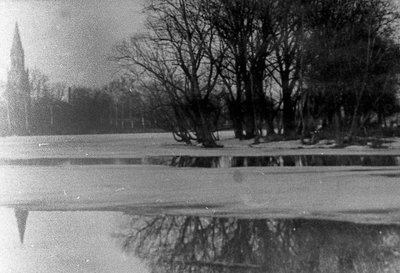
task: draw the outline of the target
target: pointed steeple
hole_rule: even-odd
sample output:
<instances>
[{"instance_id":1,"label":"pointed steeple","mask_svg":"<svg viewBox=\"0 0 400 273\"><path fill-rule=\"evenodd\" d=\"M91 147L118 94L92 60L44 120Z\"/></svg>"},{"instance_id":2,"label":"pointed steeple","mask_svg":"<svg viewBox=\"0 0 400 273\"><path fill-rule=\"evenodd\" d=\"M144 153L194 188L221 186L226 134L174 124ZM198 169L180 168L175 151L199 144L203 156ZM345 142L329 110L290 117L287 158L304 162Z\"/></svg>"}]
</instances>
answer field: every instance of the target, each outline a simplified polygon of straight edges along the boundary
<instances>
[{"instance_id":1,"label":"pointed steeple","mask_svg":"<svg viewBox=\"0 0 400 273\"><path fill-rule=\"evenodd\" d=\"M16 22L15 27L15 32L10 54L11 64L8 74L7 88L6 88L8 107L7 109L9 118L8 122L8 126L10 134L27 134L29 131L30 96L29 83L29 76L25 68L24 51L22 45L18 24Z\"/></svg>"},{"instance_id":2,"label":"pointed steeple","mask_svg":"<svg viewBox=\"0 0 400 273\"><path fill-rule=\"evenodd\" d=\"M12 46L11 51L11 55L21 53L21 51L23 55L23 51L21 39L19 31L18 23L16 22L15 26L14 37Z\"/></svg>"},{"instance_id":3,"label":"pointed steeple","mask_svg":"<svg viewBox=\"0 0 400 273\"><path fill-rule=\"evenodd\" d=\"M24 69L24 52L19 31L18 23L16 21L15 28L13 42L10 55L11 59L11 69L25 70Z\"/></svg>"}]
</instances>

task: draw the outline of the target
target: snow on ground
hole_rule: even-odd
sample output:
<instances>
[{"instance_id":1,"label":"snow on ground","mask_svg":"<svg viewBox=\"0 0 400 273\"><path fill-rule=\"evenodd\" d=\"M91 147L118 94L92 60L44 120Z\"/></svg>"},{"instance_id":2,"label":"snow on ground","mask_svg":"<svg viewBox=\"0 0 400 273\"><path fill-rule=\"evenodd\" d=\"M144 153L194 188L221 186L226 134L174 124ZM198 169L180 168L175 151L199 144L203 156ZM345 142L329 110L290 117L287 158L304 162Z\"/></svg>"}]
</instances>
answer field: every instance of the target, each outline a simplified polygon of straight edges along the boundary
<instances>
[{"instance_id":1,"label":"snow on ground","mask_svg":"<svg viewBox=\"0 0 400 273\"><path fill-rule=\"evenodd\" d=\"M207 169L199 168L177 168L165 166L132 165L40 166L12 166L2 165L0 169L0 205L24 207L30 210L131 210L135 213L144 214L195 214L209 216L266 217L288 218L292 217L328 219L372 223L400 223L400 167L258 167ZM81 157L136 157L156 155L194 155L201 156L315 154L382 154L400 155L400 138L394 139L383 149L374 149L354 146L341 149L325 148L325 145L303 146L297 141L275 142L252 145L251 141L240 141L233 139L230 133L224 132L221 137L224 148L208 149L176 143L170 134L106 135L70 136L10 137L0 139L0 158Z\"/></svg>"},{"instance_id":2,"label":"snow on ground","mask_svg":"<svg viewBox=\"0 0 400 273\"><path fill-rule=\"evenodd\" d=\"M253 140L248 140L240 141L233 138L233 132L220 132L221 141L218 142L224 145L224 148L211 149L207 149L197 146L189 146L175 141L169 133L133 134L105 135L50 136L20 137L10 137L0 138L0 158L29 158L52 157L137 157L163 155L185 155L208 156L221 156L282 155L289 154L293 155L302 154L382 154L400 155L400 138L385 139L389 142L384 144L384 148L380 149L373 149L366 146L351 146L340 149L331 149L327 144L307 145L302 145L299 140L270 142L252 145Z\"/></svg>"},{"instance_id":3,"label":"snow on ground","mask_svg":"<svg viewBox=\"0 0 400 273\"><path fill-rule=\"evenodd\" d=\"M366 222L400 223L400 171L398 167L382 167L376 168L358 167L269 167L208 169L196 168L177 168L162 166L127 166L104 165L100 166L64 166L60 167L14 166L0 166L1 189L0 206L16 206L33 210L131 210L139 214L159 213L180 214L196 214L209 216L268 217L288 218L292 217L309 218L317 218Z\"/></svg>"}]
</instances>

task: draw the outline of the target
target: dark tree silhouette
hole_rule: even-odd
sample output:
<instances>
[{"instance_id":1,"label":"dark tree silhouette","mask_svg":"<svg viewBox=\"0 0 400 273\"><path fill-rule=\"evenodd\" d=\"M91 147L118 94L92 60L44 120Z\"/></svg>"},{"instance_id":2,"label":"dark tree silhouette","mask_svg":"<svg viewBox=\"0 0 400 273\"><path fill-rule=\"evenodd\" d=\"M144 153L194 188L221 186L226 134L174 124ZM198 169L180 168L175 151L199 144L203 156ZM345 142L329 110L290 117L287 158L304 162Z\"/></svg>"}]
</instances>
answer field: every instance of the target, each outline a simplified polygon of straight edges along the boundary
<instances>
[{"instance_id":1,"label":"dark tree silhouette","mask_svg":"<svg viewBox=\"0 0 400 273\"><path fill-rule=\"evenodd\" d=\"M146 217L132 216L131 220L124 230L115 235L119 238L123 250L128 252L132 251L140 258L147 262L152 272L290 272L382 272L389 269L395 260L396 250L399 246L399 231L398 227L384 226L362 225L350 223L313 220L273 220L257 219L253 220L228 218L214 218L190 216L164 216Z\"/></svg>"},{"instance_id":2,"label":"dark tree silhouette","mask_svg":"<svg viewBox=\"0 0 400 273\"><path fill-rule=\"evenodd\" d=\"M172 109L168 112L175 114L175 119L179 124L178 128L174 128L174 132L180 136L184 134L190 136L192 131L195 139L206 147L217 147L213 133L214 129L210 112L210 108L213 104L212 96L214 95L218 77L214 63L220 61L219 58L210 58L212 42L215 31L203 18L198 1L169 0L171 1L151 1L146 8L148 19L148 35L138 35L116 47L116 54L114 59L127 71L136 76L141 83L143 87L158 95L163 105Z\"/></svg>"}]
</instances>

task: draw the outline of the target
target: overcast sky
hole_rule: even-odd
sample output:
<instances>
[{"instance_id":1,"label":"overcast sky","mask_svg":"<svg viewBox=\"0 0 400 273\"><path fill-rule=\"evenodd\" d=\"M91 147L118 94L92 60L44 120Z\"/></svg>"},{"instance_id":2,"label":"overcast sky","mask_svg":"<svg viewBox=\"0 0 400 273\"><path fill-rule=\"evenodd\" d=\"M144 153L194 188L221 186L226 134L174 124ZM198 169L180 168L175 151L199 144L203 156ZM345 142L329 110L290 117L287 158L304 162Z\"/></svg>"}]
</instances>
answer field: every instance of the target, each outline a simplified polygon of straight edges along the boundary
<instances>
[{"instance_id":1,"label":"overcast sky","mask_svg":"<svg viewBox=\"0 0 400 273\"><path fill-rule=\"evenodd\" d=\"M31 69L36 67L48 75L53 82L62 81L70 85L101 86L111 79L113 72L112 64L106 59L111 53L113 45L136 32L143 30L143 15L141 11L144 0L13 0L0 0L0 81L6 81L10 60L9 56L16 21L18 21L23 47L25 51L26 66Z\"/></svg>"}]
</instances>

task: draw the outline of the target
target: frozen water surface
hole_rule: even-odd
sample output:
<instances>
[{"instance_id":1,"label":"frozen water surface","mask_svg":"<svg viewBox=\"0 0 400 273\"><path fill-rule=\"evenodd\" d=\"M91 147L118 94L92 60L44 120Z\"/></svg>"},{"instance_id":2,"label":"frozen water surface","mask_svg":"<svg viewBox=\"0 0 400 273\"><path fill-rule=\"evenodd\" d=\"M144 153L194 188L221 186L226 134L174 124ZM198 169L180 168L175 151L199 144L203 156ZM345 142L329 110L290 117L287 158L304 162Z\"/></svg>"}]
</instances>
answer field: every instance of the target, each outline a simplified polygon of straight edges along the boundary
<instances>
[{"instance_id":1,"label":"frozen water surface","mask_svg":"<svg viewBox=\"0 0 400 273\"><path fill-rule=\"evenodd\" d=\"M256 272L399 272L400 234L400 174L398 149L367 150L297 149L239 146L228 143L224 149L208 150L176 144L164 134L157 135L18 137L0 139L0 272Z\"/></svg>"},{"instance_id":2,"label":"frozen water surface","mask_svg":"<svg viewBox=\"0 0 400 273\"><path fill-rule=\"evenodd\" d=\"M18 208L1 208L0 236L1 243L0 268L1 272L188 272L357 272L362 268L364 272L395 272L400 269L397 253L400 247L400 227L395 225L366 225L333 221L294 219L244 219L229 217L202 217L190 215L136 215L128 210L115 212L99 211L77 211L73 212L41 211L29 211ZM19 237L24 233L23 240Z\"/></svg>"},{"instance_id":3,"label":"frozen water surface","mask_svg":"<svg viewBox=\"0 0 400 273\"><path fill-rule=\"evenodd\" d=\"M91 272L95 273L122 272L148 272L143 262L136 258L123 252L112 235L126 219L122 213L114 212L60 212L54 211L50 212L30 211L27 216L26 223L21 230L25 230L22 243L20 239L19 228L15 210L11 208L0 208L1 219L0 224L0 272L39 272L43 273L66 272Z\"/></svg>"}]
</instances>

